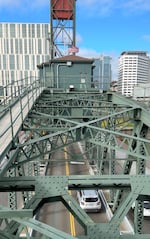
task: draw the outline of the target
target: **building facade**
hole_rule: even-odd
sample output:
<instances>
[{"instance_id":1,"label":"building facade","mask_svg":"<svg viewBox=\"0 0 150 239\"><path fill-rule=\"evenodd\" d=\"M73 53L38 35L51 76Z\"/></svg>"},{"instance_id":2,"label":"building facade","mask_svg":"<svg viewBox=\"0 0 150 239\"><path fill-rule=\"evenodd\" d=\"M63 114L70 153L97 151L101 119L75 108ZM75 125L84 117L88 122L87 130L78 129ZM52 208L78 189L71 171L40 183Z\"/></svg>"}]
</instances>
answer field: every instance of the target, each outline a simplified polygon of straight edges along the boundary
<instances>
[{"instance_id":1,"label":"building facade","mask_svg":"<svg viewBox=\"0 0 150 239\"><path fill-rule=\"evenodd\" d=\"M68 55L62 57L53 59L47 62L43 63L38 66L40 73L40 78L43 83L44 81L46 87L63 89L63 90L67 91L74 90L88 90L92 88L94 88L93 79L93 64L94 60L92 59L82 57L74 55Z\"/></svg>"},{"instance_id":2,"label":"building facade","mask_svg":"<svg viewBox=\"0 0 150 239\"><path fill-rule=\"evenodd\" d=\"M95 82L95 86L103 91L108 91L110 89L110 85L112 78L111 60L111 58L112 57L108 56L101 55L100 58L95 59L94 63L95 67L93 73L93 81Z\"/></svg>"},{"instance_id":3,"label":"building facade","mask_svg":"<svg viewBox=\"0 0 150 239\"><path fill-rule=\"evenodd\" d=\"M49 43L47 39L49 30L49 24L37 23L0 23L0 86L5 86L9 84L15 84L15 81L19 81L23 79L25 80L26 84L28 84L32 78L38 77L38 72L37 65L43 62L48 61L50 57L49 54Z\"/></svg>"},{"instance_id":4,"label":"building facade","mask_svg":"<svg viewBox=\"0 0 150 239\"><path fill-rule=\"evenodd\" d=\"M134 85L133 92L133 99L137 100L138 101L142 101L142 102L150 104L150 83L147 83L143 84L139 84L135 86Z\"/></svg>"},{"instance_id":5,"label":"building facade","mask_svg":"<svg viewBox=\"0 0 150 239\"><path fill-rule=\"evenodd\" d=\"M150 59L148 55L147 57L147 52L143 51L125 51L124 53L123 51L119 59L119 67L118 86L118 92L128 97L133 96L133 89L135 85L146 83L149 81L150 75L149 71L150 67Z\"/></svg>"}]
</instances>

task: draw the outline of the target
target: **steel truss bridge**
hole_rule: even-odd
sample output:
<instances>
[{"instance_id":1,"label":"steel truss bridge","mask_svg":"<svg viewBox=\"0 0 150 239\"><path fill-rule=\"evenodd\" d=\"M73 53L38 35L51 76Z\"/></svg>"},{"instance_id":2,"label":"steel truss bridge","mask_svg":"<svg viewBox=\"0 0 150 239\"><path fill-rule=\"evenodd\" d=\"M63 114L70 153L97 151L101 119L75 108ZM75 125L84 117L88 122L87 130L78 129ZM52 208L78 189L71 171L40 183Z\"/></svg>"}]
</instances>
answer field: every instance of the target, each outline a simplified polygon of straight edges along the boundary
<instances>
[{"instance_id":1,"label":"steel truss bridge","mask_svg":"<svg viewBox=\"0 0 150 239\"><path fill-rule=\"evenodd\" d=\"M8 200L7 205L0 204L0 221L1 225L0 236L1 239L31 238L54 239L69 239L73 238L92 239L118 239L122 238L127 239L150 239L150 234L143 234L143 200L150 200L150 175L146 173L146 168L150 160L149 145L150 112L148 108L130 99L115 93L111 92L101 94L98 90L94 89L87 91L69 92L65 92L58 89L42 88L37 83L27 88L23 88L10 100L1 101L1 115L0 119L1 135L0 147L1 151L0 160L0 191L1 195L7 195ZM40 176L40 163L51 163L53 153L76 142L84 142L85 147L84 152L84 160L88 160L89 164L96 166L96 173L93 175L45 176ZM94 223L90 217L81 209L76 201L68 192L68 190L77 190L85 188L97 188L110 190L110 200L111 198L113 217L106 223ZM75 237L41 222L34 218L45 202L61 201L85 230L85 235ZM134 234L129 234L121 235L119 230L120 224L127 215L135 201L134 220ZM116 158L116 151L124 152L126 156L124 159ZM36 237L29 233L33 230L40 233L41 237ZM120 172L116 172L116 164L121 163L122 167ZM75 157L71 160L84 161L79 157ZM19 208L18 204L18 200L22 204ZM134 166L134 174L132 171Z\"/></svg>"}]
</instances>

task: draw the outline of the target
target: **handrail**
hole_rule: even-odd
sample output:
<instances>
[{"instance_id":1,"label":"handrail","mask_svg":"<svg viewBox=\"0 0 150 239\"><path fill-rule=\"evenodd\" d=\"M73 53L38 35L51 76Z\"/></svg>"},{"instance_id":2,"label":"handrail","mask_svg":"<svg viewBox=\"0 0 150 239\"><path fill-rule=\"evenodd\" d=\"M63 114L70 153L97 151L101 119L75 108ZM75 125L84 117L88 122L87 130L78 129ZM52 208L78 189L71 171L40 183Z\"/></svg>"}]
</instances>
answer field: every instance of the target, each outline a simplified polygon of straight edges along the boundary
<instances>
[{"instance_id":1,"label":"handrail","mask_svg":"<svg viewBox=\"0 0 150 239\"><path fill-rule=\"evenodd\" d=\"M41 85L42 87L42 82L40 82L40 79L36 77L29 77L31 78L26 78L16 81L14 82L16 83L10 83L0 88L1 92L0 99L0 116L4 113L9 109L10 105L19 100L20 96L24 95L26 92L27 91L35 85ZM26 83L27 82L29 83Z\"/></svg>"},{"instance_id":2,"label":"handrail","mask_svg":"<svg viewBox=\"0 0 150 239\"><path fill-rule=\"evenodd\" d=\"M13 98L11 99L13 100L9 100L9 103L2 112L1 110L0 119L0 156L6 148L7 144L11 144L14 139L14 138L20 129L21 126L28 113L32 107L35 101L39 96L43 90L44 89L37 79L34 81L29 85L28 85L23 88L20 86L18 86L17 97ZM5 102L1 102L2 104Z\"/></svg>"}]
</instances>

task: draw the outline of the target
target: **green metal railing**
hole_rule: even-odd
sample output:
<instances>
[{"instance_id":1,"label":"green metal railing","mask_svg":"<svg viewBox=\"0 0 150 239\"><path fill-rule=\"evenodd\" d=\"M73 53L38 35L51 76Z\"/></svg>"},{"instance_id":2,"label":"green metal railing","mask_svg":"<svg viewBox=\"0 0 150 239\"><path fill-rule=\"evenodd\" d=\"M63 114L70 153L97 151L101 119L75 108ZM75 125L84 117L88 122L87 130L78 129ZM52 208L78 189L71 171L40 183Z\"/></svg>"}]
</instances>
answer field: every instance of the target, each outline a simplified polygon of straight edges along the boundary
<instances>
[{"instance_id":1,"label":"green metal railing","mask_svg":"<svg viewBox=\"0 0 150 239\"><path fill-rule=\"evenodd\" d=\"M8 132L9 131L11 131L11 139L13 143L13 141L17 133L15 127L18 122L21 122L19 126L18 125L17 130L18 132L19 128L23 122L25 115L24 111L30 112L29 111L37 98L40 95L44 88L40 82L41 81L37 78L30 78L28 81L29 85L24 83L28 80L26 79L25 79L15 82L15 84L9 84L3 87L3 96L1 96L0 109L0 126L1 124L0 131L0 137L1 143L3 143L3 139L5 139ZM16 107L18 108L17 112L15 115L13 112ZM4 116L7 120L5 125ZM0 152L1 156L2 152ZM18 119L21 118L21 120Z\"/></svg>"},{"instance_id":2,"label":"green metal railing","mask_svg":"<svg viewBox=\"0 0 150 239\"><path fill-rule=\"evenodd\" d=\"M12 83L10 83L4 86L1 86L0 97L0 114L1 114L8 110L9 107L21 98L26 94L27 94L33 90L33 89L37 89L38 91L38 88L43 86L42 83L39 78L35 77L32 77L28 78L24 78L19 80Z\"/></svg>"}]
</instances>

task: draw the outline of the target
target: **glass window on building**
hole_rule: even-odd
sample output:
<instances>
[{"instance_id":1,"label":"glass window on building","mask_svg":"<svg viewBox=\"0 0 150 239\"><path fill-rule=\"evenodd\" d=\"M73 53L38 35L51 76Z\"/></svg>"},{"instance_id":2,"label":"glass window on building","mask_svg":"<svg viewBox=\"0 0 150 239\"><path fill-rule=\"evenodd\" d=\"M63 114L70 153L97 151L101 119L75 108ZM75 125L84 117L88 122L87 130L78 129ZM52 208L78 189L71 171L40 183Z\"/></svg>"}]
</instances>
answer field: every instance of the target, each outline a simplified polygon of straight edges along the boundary
<instances>
[{"instance_id":1,"label":"glass window on building","mask_svg":"<svg viewBox=\"0 0 150 239\"><path fill-rule=\"evenodd\" d=\"M32 40L30 38L29 43L29 54L32 54Z\"/></svg>"},{"instance_id":2,"label":"glass window on building","mask_svg":"<svg viewBox=\"0 0 150 239\"><path fill-rule=\"evenodd\" d=\"M21 69L21 65L20 56L18 54L16 58L17 59L16 62L17 70L20 70Z\"/></svg>"},{"instance_id":3,"label":"glass window on building","mask_svg":"<svg viewBox=\"0 0 150 239\"><path fill-rule=\"evenodd\" d=\"M15 39L15 53L18 54L19 54L19 48L18 43L18 39Z\"/></svg>"},{"instance_id":4,"label":"glass window on building","mask_svg":"<svg viewBox=\"0 0 150 239\"><path fill-rule=\"evenodd\" d=\"M27 33L26 27L27 29L27 25L26 24L22 24L22 37L24 38L28 37L27 36L26 32Z\"/></svg>"},{"instance_id":5,"label":"glass window on building","mask_svg":"<svg viewBox=\"0 0 150 239\"><path fill-rule=\"evenodd\" d=\"M24 53L23 50L22 39L19 39L19 54L23 54Z\"/></svg>"},{"instance_id":6,"label":"glass window on building","mask_svg":"<svg viewBox=\"0 0 150 239\"><path fill-rule=\"evenodd\" d=\"M15 80L14 71L11 71L11 84L14 84Z\"/></svg>"},{"instance_id":7,"label":"glass window on building","mask_svg":"<svg viewBox=\"0 0 150 239\"><path fill-rule=\"evenodd\" d=\"M27 54L25 57L25 69L28 70L29 70L30 66L29 65L29 56Z\"/></svg>"},{"instance_id":8,"label":"glass window on building","mask_svg":"<svg viewBox=\"0 0 150 239\"><path fill-rule=\"evenodd\" d=\"M44 58L45 59L41 62L46 62L50 60L50 56L49 55L45 55Z\"/></svg>"},{"instance_id":9,"label":"glass window on building","mask_svg":"<svg viewBox=\"0 0 150 239\"><path fill-rule=\"evenodd\" d=\"M28 71L23 71L23 75L22 78L24 79L28 77Z\"/></svg>"},{"instance_id":10,"label":"glass window on building","mask_svg":"<svg viewBox=\"0 0 150 239\"><path fill-rule=\"evenodd\" d=\"M10 50L9 45L9 39L4 39L4 47L3 51L4 49L4 54L9 54L9 48Z\"/></svg>"},{"instance_id":11,"label":"glass window on building","mask_svg":"<svg viewBox=\"0 0 150 239\"><path fill-rule=\"evenodd\" d=\"M6 61L7 63L6 59L6 55L3 55L3 69L6 70L7 68L7 66Z\"/></svg>"},{"instance_id":12,"label":"glass window on building","mask_svg":"<svg viewBox=\"0 0 150 239\"><path fill-rule=\"evenodd\" d=\"M35 24L31 24L31 28L32 36L30 37L35 38Z\"/></svg>"},{"instance_id":13,"label":"glass window on building","mask_svg":"<svg viewBox=\"0 0 150 239\"><path fill-rule=\"evenodd\" d=\"M109 76L110 72L110 65L108 64L104 64L104 74L105 76Z\"/></svg>"},{"instance_id":14,"label":"glass window on building","mask_svg":"<svg viewBox=\"0 0 150 239\"><path fill-rule=\"evenodd\" d=\"M48 25L46 26L45 27L45 32L44 36L47 38L49 35L49 25Z\"/></svg>"},{"instance_id":15,"label":"glass window on building","mask_svg":"<svg viewBox=\"0 0 150 239\"><path fill-rule=\"evenodd\" d=\"M2 25L2 24L0 24L0 38L4 37L3 36Z\"/></svg>"},{"instance_id":16,"label":"glass window on building","mask_svg":"<svg viewBox=\"0 0 150 239\"><path fill-rule=\"evenodd\" d=\"M49 41L45 42L44 50L44 54L47 54L49 51L49 42L47 42Z\"/></svg>"},{"instance_id":17,"label":"glass window on building","mask_svg":"<svg viewBox=\"0 0 150 239\"><path fill-rule=\"evenodd\" d=\"M41 46L42 48L41 43L42 45L41 39L38 39L38 54L41 54L42 52Z\"/></svg>"},{"instance_id":18,"label":"glass window on building","mask_svg":"<svg viewBox=\"0 0 150 239\"><path fill-rule=\"evenodd\" d=\"M11 52L9 53L13 54L15 53L14 50L14 43L13 39L11 39L11 43L10 44L11 48Z\"/></svg>"},{"instance_id":19,"label":"glass window on building","mask_svg":"<svg viewBox=\"0 0 150 239\"><path fill-rule=\"evenodd\" d=\"M10 36L11 38L15 38L15 24L10 24Z\"/></svg>"},{"instance_id":20,"label":"glass window on building","mask_svg":"<svg viewBox=\"0 0 150 239\"><path fill-rule=\"evenodd\" d=\"M27 39L25 39L24 42L24 54L27 54L28 52Z\"/></svg>"},{"instance_id":21,"label":"glass window on building","mask_svg":"<svg viewBox=\"0 0 150 239\"><path fill-rule=\"evenodd\" d=\"M9 58L10 65L10 69L13 70L15 69L15 60L14 55L10 55Z\"/></svg>"},{"instance_id":22,"label":"glass window on building","mask_svg":"<svg viewBox=\"0 0 150 239\"><path fill-rule=\"evenodd\" d=\"M31 24L29 24L28 27L28 37L31 38L32 36L32 31Z\"/></svg>"},{"instance_id":23,"label":"glass window on building","mask_svg":"<svg viewBox=\"0 0 150 239\"><path fill-rule=\"evenodd\" d=\"M37 24L37 38L40 38L41 36L41 30L40 32L41 27L40 24Z\"/></svg>"},{"instance_id":24,"label":"glass window on building","mask_svg":"<svg viewBox=\"0 0 150 239\"><path fill-rule=\"evenodd\" d=\"M9 36L8 33L9 35L9 31L8 24L5 25L5 30L6 38L10 37Z\"/></svg>"},{"instance_id":25,"label":"glass window on building","mask_svg":"<svg viewBox=\"0 0 150 239\"><path fill-rule=\"evenodd\" d=\"M29 74L28 76L28 71L25 71L24 74L24 84L27 85L28 85L28 82L29 78L28 80Z\"/></svg>"},{"instance_id":26,"label":"glass window on building","mask_svg":"<svg viewBox=\"0 0 150 239\"><path fill-rule=\"evenodd\" d=\"M33 70L35 66L35 56L32 56L31 60L32 64L31 68L32 67Z\"/></svg>"},{"instance_id":27,"label":"glass window on building","mask_svg":"<svg viewBox=\"0 0 150 239\"><path fill-rule=\"evenodd\" d=\"M37 65L40 64L40 56L38 54L36 60L37 58Z\"/></svg>"}]
</instances>

